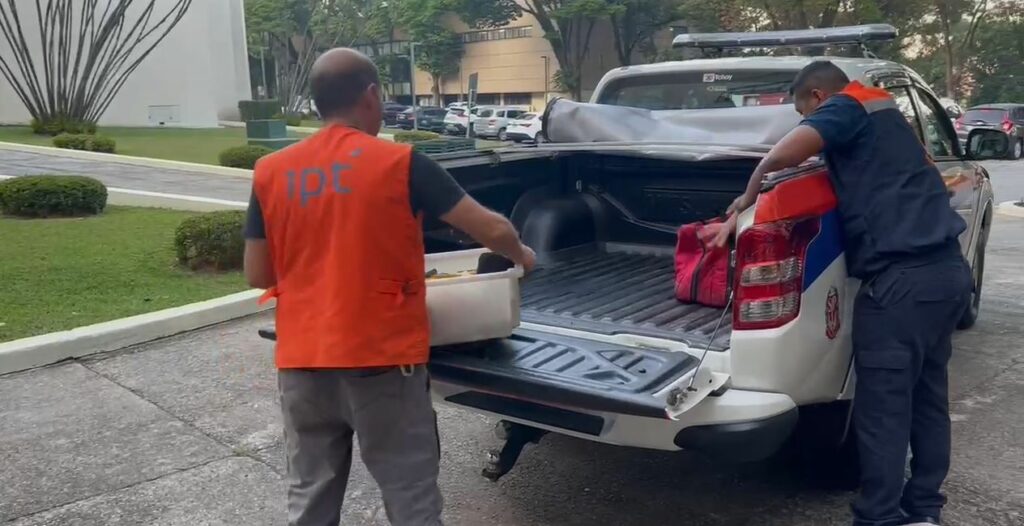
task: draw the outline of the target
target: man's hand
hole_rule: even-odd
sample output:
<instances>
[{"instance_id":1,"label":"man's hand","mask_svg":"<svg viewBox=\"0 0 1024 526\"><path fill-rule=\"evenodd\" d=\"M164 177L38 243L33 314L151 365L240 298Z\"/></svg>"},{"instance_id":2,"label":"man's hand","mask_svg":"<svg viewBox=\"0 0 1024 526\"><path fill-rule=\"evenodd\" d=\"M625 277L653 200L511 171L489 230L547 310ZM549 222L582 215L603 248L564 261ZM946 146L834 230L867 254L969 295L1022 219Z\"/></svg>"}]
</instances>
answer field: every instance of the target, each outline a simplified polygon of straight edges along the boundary
<instances>
[{"instance_id":1,"label":"man's hand","mask_svg":"<svg viewBox=\"0 0 1024 526\"><path fill-rule=\"evenodd\" d=\"M492 211L483 206L470 196L466 195L447 213L441 216L441 220L467 234L482 245L522 266L529 271L534 267L536 256L532 249L526 246L520 241L518 233L512 224L502 215Z\"/></svg>"},{"instance_id":2,"label":"man's hand","mask_svg":"<svg viewBox=\"0 0 1024 526\"><path fill-rule=\"evenodd\" d=\"M536 264L536 253L529 247L525 245L521 245L521 249L523 253L523 260L521 264L527 272L532 271Z\"/></svg>"},{"instance_id":3,"label":"man's hand","mask_svg":"<svg viewBox=\"0 0 1024 526\"><path fill-rule=\"evenodd\" d=\"M726 214L731 216L732 215L740 213L750 207L754 202L756 198L756 193L752 197L745 192L734 200L727 209Z\"/></svg>"},{"instance_id":4,"label":"man's hand","mask_svg":"<svg viewBox=\"0 0 1024 526\"><path fill-rule=\"evenodd\" d=\"M726 246L730 236L734 234L736 230L739 213L731 213L726 221L721 224L717 232L712 239L709 245L714 248L718 248Z\"/></svg>"}]
</instances>

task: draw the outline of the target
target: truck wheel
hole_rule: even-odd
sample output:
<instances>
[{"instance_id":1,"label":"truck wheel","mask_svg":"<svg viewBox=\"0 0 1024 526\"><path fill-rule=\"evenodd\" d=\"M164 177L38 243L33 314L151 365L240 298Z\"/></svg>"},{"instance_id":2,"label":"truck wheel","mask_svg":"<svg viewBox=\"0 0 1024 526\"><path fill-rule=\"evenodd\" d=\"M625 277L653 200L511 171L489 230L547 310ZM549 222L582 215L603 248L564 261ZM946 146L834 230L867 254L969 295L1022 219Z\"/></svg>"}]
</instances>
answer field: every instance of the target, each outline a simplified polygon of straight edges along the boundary
<instances>
[{"instance_id":1,"label":"truck wheel","mask_svg":"<svg viewBox=\"0 0 1024 526\"><path fill-rule=\"evenodd\" d=\"M497 136L498 140L503 142L507 141L507 133L505 128L501 128L498 133Z\"/></svg>"},{"instance_id":2,"label":"truck wheel","mask_svg":"<svg viewBox=\"0 0 1024 526\"><path fill-rule=\"evenodd\" d=\"M979 316L983 281L984 277L985 249L987 241L987 226L983 226L981 234L981 238L975 254L972 266L972 274L974 286L969 306L968 306L957 325L957 329L962 330L968 329L974 326Z\"/></svg>"},{"instance_id":3,"label":"truck wheel","mask_svg":"<svg viewBox=\"0 0 1024 526\"><path fill-rule=\"evenodd\" d=\"M814 486L830 490L853 490L858 487L860 478L859 459L854 432L850 421L852 404L849 400L830 403L806 406L801 407L797 426L786 449L802 476Z\"/></svg>"}]
</instances>

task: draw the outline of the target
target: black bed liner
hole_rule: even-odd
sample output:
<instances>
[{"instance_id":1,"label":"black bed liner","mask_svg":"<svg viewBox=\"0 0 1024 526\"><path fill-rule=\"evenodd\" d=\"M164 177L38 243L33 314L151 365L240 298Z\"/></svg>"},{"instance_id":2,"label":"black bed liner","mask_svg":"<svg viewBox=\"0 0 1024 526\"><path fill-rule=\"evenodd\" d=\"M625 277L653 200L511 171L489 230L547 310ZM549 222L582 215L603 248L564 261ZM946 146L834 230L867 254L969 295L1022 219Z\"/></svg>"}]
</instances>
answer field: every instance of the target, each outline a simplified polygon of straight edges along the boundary
<instances>
[{"instance_id":1,"label":"black bed liner","mask_svg":"<svg viewBox=\"0 0 1024 526\"><path fill-rule=\"evenodd\" d=\"M671 255L593 249L557 255L537 268L522 282L522 321L611 335L624 333L675 340L702 348L706 346L722 313L722 309L681 303L674 298L674 269ZM731 316L726 316L711 347L714 351L728 349L731 333Z\"/></svg>"}]
</instances>

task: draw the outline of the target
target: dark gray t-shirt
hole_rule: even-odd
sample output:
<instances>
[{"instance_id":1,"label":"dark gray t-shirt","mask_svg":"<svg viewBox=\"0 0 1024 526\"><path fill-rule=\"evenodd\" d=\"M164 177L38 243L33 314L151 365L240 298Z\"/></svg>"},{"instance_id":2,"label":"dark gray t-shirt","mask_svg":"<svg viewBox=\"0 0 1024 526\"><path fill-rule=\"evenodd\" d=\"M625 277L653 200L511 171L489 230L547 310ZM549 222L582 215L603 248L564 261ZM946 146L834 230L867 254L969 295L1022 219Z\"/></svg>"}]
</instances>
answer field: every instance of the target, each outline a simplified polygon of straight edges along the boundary
<instances>
[{"instance_id":1,"label":"dark gray t-shirt","mask_svg":"<svg viewBox=\"0 0 1024 526\"><path fill-rule=\"evenodd\" d=\"M422 212L428 217L437 218L447 213L465 196L465 192L447 171L431 158L418 152L413 152L410 161L409 187L411 212L415 214ZM261 206L255 194L251 193L244 234L247 239L266 239L265 226Z\"/></svg>"}]
</instances>

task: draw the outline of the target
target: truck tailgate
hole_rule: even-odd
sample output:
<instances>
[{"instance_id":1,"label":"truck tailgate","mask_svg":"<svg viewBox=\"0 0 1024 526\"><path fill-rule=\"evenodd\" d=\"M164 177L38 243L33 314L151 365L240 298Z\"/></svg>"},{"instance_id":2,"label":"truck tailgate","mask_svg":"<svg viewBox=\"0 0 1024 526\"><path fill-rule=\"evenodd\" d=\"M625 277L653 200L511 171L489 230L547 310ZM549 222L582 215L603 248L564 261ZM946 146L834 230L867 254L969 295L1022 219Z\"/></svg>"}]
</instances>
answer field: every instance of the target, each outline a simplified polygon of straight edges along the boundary
<instances>
[{"instance_id":1,"label":"truck tailgate","mask_svg":"<svg viewBox=\"0 0 1024 526\"><path fill-rule=\"evenodd\" d=\"M429 366L432 377L438 381L468 388L479 393L495 395L509 402L518 400L534 402L548 406L669 419L664 396L654 396L676 381L691 374L697 368L698 360L689 354L631 347L527 330L518 330L511 338L456 347L433 349ZM449 401L485 409L466 397ZM515 408L506 402L502 407Z\"/></svg>"}]
</instances>

